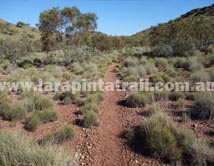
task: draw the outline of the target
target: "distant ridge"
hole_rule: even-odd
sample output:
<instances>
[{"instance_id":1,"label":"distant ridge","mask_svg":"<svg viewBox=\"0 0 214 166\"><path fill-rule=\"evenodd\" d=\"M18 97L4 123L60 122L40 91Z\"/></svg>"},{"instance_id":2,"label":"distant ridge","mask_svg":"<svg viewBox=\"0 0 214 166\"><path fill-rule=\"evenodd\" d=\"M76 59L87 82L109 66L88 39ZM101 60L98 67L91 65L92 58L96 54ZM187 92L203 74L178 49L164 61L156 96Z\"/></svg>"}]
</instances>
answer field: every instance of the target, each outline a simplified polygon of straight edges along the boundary
<instances>
[{"instance_id":1,"label":"distant ridge","mask_svg":"<svg viewBox=\"0 0 214 166\"><path fill-rule=\"evenodd\" d=\"M165 23L162 23L156 26L152 26L152 27L145 30L139 32L131 36L131 38L139 43L148 43L149 40L148 35L150 32L154 27L159 28L159 25L164 25L167 30L167 26L169 26L174 23L185 22L191 22L192 20L196 20L200 18L201 17L205 17L207 18L214 17L214 4L212 4L212 5L201 8L194 9L188 12L173 20L171 20Z\"/></svg>"},{"instance_id":2,"label":"distant ridge","mask_svg":"<svg viewBox=\"0 0 214 166\"><path fill-rule=\"evenodd\" d=\"M0 20L0 24L5 24L7 22L5 20L1 19Z\"/></svg>"},{"instance_id":3,"label":"distant ridge","mask_svg":"<svg viewBox=\"0 0 214 166\"><path fill-rule=\"evenodd\" d=\"M180 18L194 17L201 16L214 16L214 3L213 5L201 8L194 9L181 16Z\"/></svg>"}]
</instances>

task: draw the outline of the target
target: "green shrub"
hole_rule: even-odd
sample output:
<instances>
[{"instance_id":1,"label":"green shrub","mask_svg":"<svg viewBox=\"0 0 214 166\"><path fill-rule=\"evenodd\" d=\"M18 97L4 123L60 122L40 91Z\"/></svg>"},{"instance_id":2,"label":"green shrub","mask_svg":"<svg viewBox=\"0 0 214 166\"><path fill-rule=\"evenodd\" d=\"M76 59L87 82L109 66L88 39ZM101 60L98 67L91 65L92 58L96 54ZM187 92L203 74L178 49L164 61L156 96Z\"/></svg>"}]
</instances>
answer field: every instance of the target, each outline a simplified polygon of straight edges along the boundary
<instances>
[{"instance_id":1,"label":"green shrub","mask_svg":"<svg viewBox=\"0 0 214 166\"><path fill-rule=\"evenodd\" d=\"M46 111L39 112L35 112L39 118L40 122L45 123L56 121L58 119L58 115L57 111L53 110L44 110Z\"/></svg>"},{"instance_id":2,"label":"green shrub","mask_svg":"<svg viewBox=\"0 0 214 166\"><path fill-rule=\"evenodd\" d=\"M40 110L44 110L53 108L53 101L47 97L45 96L44 96L38 92L24 92L21 97L22 97L21 103L24 108L28 111L31 112L29 111Z\"/></svg>"},{"instance_id":3,"label":"green shrub","mask_svg":"<svg viewBox=\"0 0 214 166\"><path fill-rule=\"evenodd\" d=\"M27 25L28 24L23 23L25 22L18 21L20 22L17 22L16 26L20 28L21 28Z\"/></svg>"},{"instance_id":4,"label":"green shrub","mask_svg":"<svg viewBox=\"0 0 214 166\"><path fill-rule=\"evenodd\" d=\"M175 105L175 108L178 109L182 109L184 106L184 100L181 98L180 98L176 101Z\"/></svg>"},{"instance_id":5,"label":"green shrub","mask_svg":"<svg viewBox=\"0 0 214 166\"><path fill-rule=\"evenodd\" d=\"M176 77L177 74L173 66L171 66L171 65L167 67L165 72L170 76L172 77Z\"/></svg>"},{"instance_id":6,"label":"green shrub","mask_svg":"<svg viewBox=\"0 0 214 166\"><path fill-rule=\"evenodd\" d=\"M193 73L191 77L192 82L196 83L197 82L206 82L210 81L210 77L208 73L204 71L198 71L194 73Z\"/></svg>"},{"instance_id":7,"label":"green shrub","mask_svg":"<svg viewBox=\"0 0 214 166\"><path fill-rule=\"evenodd\" d=\"M187 71L189 71L190 65L191 65L190 61L187 61L189 60L182 58L181 58L177 59L178 60L174 63L174 67L178 68L182 68Z\"/></svg>"},{"instance_id":8,"label":"green shrub","mask_svg":"<svg viewBox=\"0 0 214 166\"><path fill-rule=\"evenodd\" d=\"M193 56L195 57L191 57L189 61L190 61L190 64L189 71L195 72L196 71L203 70L204 66L203 65L203 61L204 59L202 57L198 56Z\"/></svg>"},{"instance_id":9,"label":"green shrub","mask_svg":"<svg viewBox=\"0 0 214 166\"><path fill-rule=\"evenodd\" d=\"M214 65L214 55L213 55L209 57L209 61L210 65Z\"/></svg>"},{"instance_id":10,"label":"green shrub","mask_svg":"<svg viewBox=\"0 0 214 166\"><path fill-rule=\"evenodd\" d=\"M192 62L189 69L191 72L200 71L198 70L203 70L204 67L202 63L200 62L194 62L196 63Z\"/></svg>"},{"instance_id":11,"label":"green shrub","mask_svg":"<svg viewBox=\"0 0 214 166\"><path fill-rule=\"evenodd\" d=\"M138 63L139 65L139 59L135 57L128 57L124 62L124 66L129 67L136 67L137 65Z\"/></svg>"},{"instance_id":12,"label":"green shrub","mask_svg":"<svg viewBox=\"0 0 214 166\"><path fill-rule=\"evenodd\" d=\"M61 94L58 90L57 93L56 91L53 97L53 100L60 100L61 98Z\"/></svg>"},{"instance_id":13,"label":"green shrub","mask_svg":"<svg viewBox=\"0 0 214 166\"><path fill-rule=\"evenodd\" d=\"M182 128L178 130L176 131L178 132L174 133L177 139L177 145L184 150L184 154L186 151L186 149L187 151L189 147L196 139L196 138L194 134L191 130L183 129Z\"/></svg>"},{"instance_id":14,"label":"green shrub","mask_svg":"<svg viewBox=\"0 0 214 166\"><path fill-rule=\"evenodd\" d=\"M151 133L150 134L147 139L147 144L149 152L150 153L156 158L163 159L167 160L172 161L180 160L182 157L182 155L178 148L176 147L177 141L176 143L176 139L172 133L166 129L157 127L157 128L152 129Z\"/></svg>"},{"instance_id":15,"label":"green shrub","mask_svg":"<svg viewBox=\"0 0 214 166\"><path fill-rule=\"evenodd\" d=\"M192 56L194 54L195 48L195 44L192 38L184 38L180 36L176 36L178 37L172 38L174 39L170 41L170 46L171 44L173 51L174 49L174 55L177 56Z\"/></svg>"},{"instance_id":16,"label":"green shrub","mask_svg":"<svg viewBox=\"0 0 214 166\"><path fill-rule=\"evenodd\" d=\"M157 73L158 70L157 69L153 63L147 63L146 65L142 65L143 68L144 66L144 68L140 75L142 77L146 75L146 74L149 75Z\"/></svg>"},{"instance_id":17,"label":"green shrub","mask_svg":"<svg viewBox=\"0 0 214 166\"><path fill-rule=\"evenodd\" d=\"M97 92L97 93L92 94L87 97L86 99L86 103L100 103L103 99L103 94L101 92Z\"/></svg>"},{"instance_id":18,"label":"green shrub","mask_svg":"<svg viewBox=\"0 0 214 166\"><path fill-rule=\"evenodd\" d=\"M9 103L9 101L5 101L8 99L2 99L6 102L1 103L0 106L0 117L1 115L4 120L15 121L20 120L24 118L26 114L26 112L18 103L12 104Z\"/></svg>"},{"instance_id":19,"label":"green shrub","mask_svg":"<svg viewBox=\"0 0 214 166\"><path fill-rule=\"evenodd\" d=\"M177 91L169 93L169 100L174 101L178 101L180 99L184 99L184 93L182 92L178 92Z\"/></svg>"},{"instance_id":20,"label":"green shrub","mask_svg":"<svg viewBox=\"0 0 214 166\"><path fill-rule=\"evenodd\" d=\"M11 113L10 114L10 118L12 121L16 120L20 120L24 118L26 114L26 112L20 105L16 104L17 105L12 105Z\"/></svg>"},{"instance_id":21,"label":"green shrub","mask_svg":"<svg viewBox=\"0 0 214 166\"><path fill-rule=\"evenodd\" d=\"M83 67L78 63L73 63L72 68L73 66L72 71L73 72L76 74L82 74L84 71Z\"/></svg>"},{"instance_id":22,"label":"green shrub","mask_svg":"<svg viewBox=\"0 0 214 166\"><path fill-rule=\"evenodd\" d=\"M157 83L160 82L164 83L169 82L174 82L175 81L174 78L173 78L168 75L164 73L162 74L155 75L150 77L150 81L153 83Z\"/></svg>"},{"instance_id":23,"label":"green shrub","mask_svg":"<svg viewBox=\"0 0 214 166\"><path fill-rule=\"evenodd\" d=\"M164 91L159 91L161 92L155 91L154 94L154 100L157 101L163 101L168 99L169 93L170 92Z\"/></svg>"},{"instance_id":24,"label":"green shrub","mask_svg":"<svg viewBox=\"0 0 214 166\"><path fill-rule=\"evenodd\" d=\"M5 103L9 103L10 102L10 98L8 94L5 92L1 92L0 95L0 104Z\"/></svg>"},{"instance_id":25,"label":"green shrub","mask_svg":"<svg viewBox=\"0 0 214 166\"><path fill-rule=\"evenodd\" d=\"M211 68L210 68L208 72L209 76L211 82L214 82L214 67L213 67Z\"/></svg>"},{"instance_id":26,"label":"green shrub","mask_svg":"<svg viewBox=\"0 0 214 166\"><path fill-rule=\"evenodd\" d=\"M38 127L40 125L40 121L39 117L35 114L34 113L31 117L27 118L27 120L25 122L25 129L29 131L35 131Z\"/></svg>"},{"instance_id":27,"label":"green shrub","mask_svg":"<svg viewBox=\"0 0 214 166\"><path fill-rule=\"evenodd\" d=\"M75 104L79 102L80 100L80 94L78 93L72 93L72 91L67 91L62 93L58 92L57 92L53 98L55 100L59 100L63 101L63 103L64 105Z\"/></svg>"},{"instance_id":28,"label":"green shrub","mask_svg":"<svg viewBox=\"0 0 214 166\"><path fill-rule=\"evenodd\" d=\"M176 138L173 134L175 129L174 124L167 118L162 114L157 113L159 114L154 114L147 120L141 125L134 128L129 135L129 139L138 147L139 147L142 153L146 153L156 158L161 159L168 160L172 161L181 159L181 153L177 146Z\"/></svg>"},{"instance_id":29,"label":"green shrub","mask_svg":"<svg viewBox=\"0 0 214 166\"><path fill-rule=\"evenodd\" d=\"M72 104L72 101L70 97L66 96L63 100L63 104L66 105Z\"/></svg>"},{"instance_id":30,"label":"green shrub","mask_svg":"<svg viewBox=\"0 0 214 166\"><path fill-rule=\"evenodd\" d=\"M211 148L209 146L205 141L197 140L195 140L192 144L188 145L190 146L188 149L188 154L187 159L189 164L191 165L200 166L204 165L205 166L209 165L213 165L214 161L214 150Z\"/></svg>"},{"instance_id":31,"label":"green shrub","mask_svg":"<svg viewBox=\"0 0 214 166\"><path fill-rule=\"evenodd\" d=\"M164 83L165 82L161 75L153 75L155 76L151 76L149 79L150 82L155 83L161 82Z\"/></svg>"},{"instance_id":32,"label":"green shrub","mask_svg":"<svg viewBox=\"0 0 214 166\"><path fill-rule=\"evenodd\" d=\"M84 114L83 121L83 126L87 128L89 128L93 126L97 126L98 124L98 117L96 113L91 111L92 112L87 112Z\"/></svg>"},{"instance_id":33,"label":"green shrub","mask_svg":"<svg viewBox=\"0 0 214 166\"><path fill-rule=\"evenodd\" d=\"M71 166L75 165L74 159L72 154L71 154L67 151L65 149L53 146L48 145L40 146L34 141L32 139L28 138L25 137L24 134L14 132L2 131L0 133L0 150L1 148L0 157L0 165L5 166L37 166L37 165L44 166L52 166L67 165Z\"/></svg>"},{"instance_id":34,"label":"green shrub","mask_svg":"<svg viewBox=\"0 0 214 166\"><path fill-rule=\"evenodd\" d=\"M162 57L166 57L171 56L175 53L174 52L171 46L169 45L162 44L157 46L156 46L153 51L152 54L153 52L153 56Z\"/></svg>"},{"instance_id":35,"label":"green shrub","mask_svg":"<svg viewBox=\"0 0 214 166\"><path fill-rule=\"evenodd\" d=\"M53 143L61 143L65 141L70 140L74 138L75 134L76 133L74 127L72 126L66 125L64 126L59 130L55 132L51 132L46 135L42 141L44 143L50 142Z\"/></svg>"},{"instance_id":36,"label":"green shrub","mask_svg":"<svg viewBox=\"0 0 214 166\"><path fill-rule=\"evenodd\" d=\"M167 68L168 64L168 63L167 59L161 58L157 58L156 57L155 62L156 67L157 67L162 70L165 70Z\"/></svg>"},{"instance_id":37,"label":"green shrub","mask_svg":"<svg viewBox=\"0 0 214 166\"><path fill-rule=\"evenodd\" d=\"M99 109L97 104L93 103L87 103L86 105L82 106L78 112L82 114L84 114L88 112L92 112L99 113Z\"/></svg>"},{"instance_id":38,"label":"green shrub","mask_svg":"<svg viewBox=\"0 0 214 166\"><path fill-rule=\"evenodd\" d=\"M191 112L192 116L193 116L200 119L213 119L214 117L214 94L209 92L199 92L201 93L197 93L195 97L194 108Z\"/></svg>"},{"instance_id":39,"label":"green shrub","mask_svg":"<svg viewBox=\"0 0 214 166\"><path fill-rule=\"evenodd\" d=\"M126 134L126 138L129 140L132 145L134 144L138 149L139 150L144 154L146 154L156 158L161 159L165 161L175 161L182 160L183 156L183 154L186 154L189 149L189 147L195 140L196 139L194 135L189 131L185 129L178 129L176 125L173 121L172 122L168 116L160 112L156 112L148 119L142 124L133 128L128 130Z\"/></svg>"},{"instance_id":40,"label":"green shrub","mask_svg":"<svg viewBox=\"0 0 214 166\"><path fill-rule=\"evenodd\" d=\"M38 58L35 58L33 61L33 65L36 67L41 67L42 63L42 60Z\"/></svg>"},{"instance_id":41,"label":"green shrub","mask_svg":"<svg viewBox=\"0 0 214 166\"><path fill-rule=\"evenodd\" d=\"M189 115L187 113L183 113L185 114L182 114L181 121L184 122L188 122L190 119Z\"/></svg>"},{"instance_id":42,"label":"green shrub","mask_svg":"<svg viewBox=\"0 0 214 166\"><path fill-rule=\"evenodd\" d=\"M131 77L138 78L139 76L139 72L137 67L136 69L136 65L135 67L129 67L124 69L122 75L122 77ZM141 74L142 76L142 73Z\"/></svg>"},{"instance_id":43,"label":"green shrub","mask_svg":"<svg viewBox=\"0 0 214 166\"><path fill-rule=\"evenodd\" d=\"M21 67L25 69L32 67L32 63L33 64L30 60L25 60L23 61L19 63L18 62L18 67Z\"/></svg>"},{"instance_id":44,"label":"green shrub","mask_svg":"<svg viewBox=\"0 0 214 166\"><path fill-rule=\"evenodd\" d=\"M148 116L152 116L152 115L162 111L160 107L160 105L154 103L150 106L149 106L145 112L146 115Z\"/></svg>"},{"instance_id":45,"label":"green shrub","mask_svg":"<svg viewBox=\"0 0 214 166\"><path fill-rule=\"evenodd\" d=\"M35 131L40 124L42 123L46 123L56 121L58 118L58 113L54 110L44 110L46 111L38 112L38 111L33 113L33 115L26 120L25 124L25 128L30 131Z\"/></svg>"},{"instance_id":46,"label":"green shrub","mask_svg":"<svg viewBox=\"0 0 214 166\"><path fill-rule=\"evenodd\" d=\"M191 100L194 101L195 97L195 94L193 93L186 93L185 95L185 99L187 100Z\"/></svg>"},{"instance_id":47,"label":"green shrub","mask_svg":"<svg viewBox=\"0 0 214 166\"><path fill-rule=\"evenodd\" d=\"M148 99L146 95L144 94L134 93L130 95L129 95L125 102L126 106L131 107L143 107L148 103Z\"/></svg>"}]
</instances>

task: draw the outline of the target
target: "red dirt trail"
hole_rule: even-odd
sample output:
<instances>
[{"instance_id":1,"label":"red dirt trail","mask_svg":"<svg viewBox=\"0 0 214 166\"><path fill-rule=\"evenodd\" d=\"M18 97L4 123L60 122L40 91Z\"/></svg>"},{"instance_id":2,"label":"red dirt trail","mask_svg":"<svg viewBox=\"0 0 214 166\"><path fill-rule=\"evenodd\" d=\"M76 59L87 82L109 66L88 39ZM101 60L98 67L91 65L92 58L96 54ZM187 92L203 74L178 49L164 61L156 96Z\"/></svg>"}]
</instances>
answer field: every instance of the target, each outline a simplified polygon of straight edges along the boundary
<instances>
[{"instance_id":1,"label":"red dirt trail","mask_svg":"<svg viewBox=\"0 0 214 166\"><path fill-rule=\"evenodd\" d=\"M138 123L142 121L142 116L139 115L138 112L143 110L135 109L129 109L117 103L125 99L126 92L119 91L121 92L116 91L110 92L104 91L104 99L100 105L100 124L99 126L88 131L88 129L85 130L86 134L85 144L85 148L83 149L83 153L82 160L80 160L80 165L99 166L129 166L140 165L138 166L147 165L163 165L159 161L148 158L144 158L144 157L131 151L131 150L127 145L124 138L121 137L123 131L132 125ZM113 71L114 67L119 64L114 63L109 65L103 78L104 82L113 82L117 79L117 75Z\"/></svg>"}]
</instances>

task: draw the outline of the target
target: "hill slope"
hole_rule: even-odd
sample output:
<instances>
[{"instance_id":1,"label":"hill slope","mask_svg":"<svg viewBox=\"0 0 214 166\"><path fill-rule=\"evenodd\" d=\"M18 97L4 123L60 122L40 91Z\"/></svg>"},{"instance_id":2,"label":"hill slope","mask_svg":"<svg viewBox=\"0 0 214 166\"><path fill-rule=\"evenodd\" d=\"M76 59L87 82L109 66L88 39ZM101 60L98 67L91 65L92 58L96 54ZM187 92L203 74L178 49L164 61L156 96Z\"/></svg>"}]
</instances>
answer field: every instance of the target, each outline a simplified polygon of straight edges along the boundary
<instances>
[{"instance_id":1,"label":"hill slope","mask_svg":"<svg viewBox=\"0 0 214 166\"><path fill-rule=\"evenodd\" d=\"M20 40L24 38L26 38L30 40L39 40L40 38L40 34L39 30L28 25L23 23L19 26L9 23L2 19L0 19L0 39L7 39Z\"/></svg>"},{"instance_id":2,"label":"hill slope","mask_svg":"<svg viewBox=\"0 0 214 166\"><path fill-rule=\"evenodd\" d=\"M174 20L170 20L169 22L161 24L158 24L157 26L149 28L149 29L139 32L131 36L131 37L135 42L136 40L140 43L138 44L145 43L147 44L149 40L149 33L155 29L159 30L165 33L167 30L168 32L173 25L174 27L174 33L178 31L175 31L179 29L179 28L183 30L185 27L192 26L191 24L196 23L200 24L199 21L202 18L204 22L202 23L209 23L210 19L213 19L214 15L214 5L210 5L212 6L209 6L202 8L195 9L190 11L185 14L181 15L181 16ZM190 32L186 32L189 33L190 35Z\"/></svg>"}]
</instances>

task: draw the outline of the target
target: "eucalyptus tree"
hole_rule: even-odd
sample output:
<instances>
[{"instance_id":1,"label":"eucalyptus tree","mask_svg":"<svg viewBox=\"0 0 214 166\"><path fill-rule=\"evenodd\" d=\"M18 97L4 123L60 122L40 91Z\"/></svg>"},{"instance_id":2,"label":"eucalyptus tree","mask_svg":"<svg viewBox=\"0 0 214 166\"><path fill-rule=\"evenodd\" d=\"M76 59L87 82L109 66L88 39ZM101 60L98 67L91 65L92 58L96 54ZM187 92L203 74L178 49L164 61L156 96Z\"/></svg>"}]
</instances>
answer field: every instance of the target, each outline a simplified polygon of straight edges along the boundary
<instances>
[{"instance_id":1,"label":"eucalyptus tree","mask_svg":"<svg viewBox=\"0 0 214 166\"><path fill-rule=\"evenodd\" d=\"M92 13L81 13L79 9L76 7L65 7L65 8L61 10L58 8L53 8L49 10L44 11L40 14L39 23L38 25L40 30L42 34L41 40L43 44L43 50L48 51L52 50L56 45L58 42L62 42L65 37L70 38L74 36L79 38L77 43L81 43L81 41L82 35L87 41L91 34L87 32L90 32L95 31L97 27L97 18L96 14Z\"/></svg>"}]
</instances>

